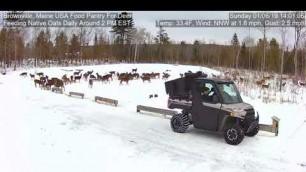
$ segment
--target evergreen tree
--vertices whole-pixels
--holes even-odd
[[[164,29],[160,26],[159,30],[156,37],[154,39],[157,44],[170,44],[170,37],[169,39],[168,35]]]
[[[231,41],[231,42],[233,49],[233,59],[236,59],[232,61],[234,62],[236,68],[238,68],[239,60],[240,49],[239,45],[240,45],[237,34],[235,32]]]
[[[62,31],[61,31],[59,35],[55,38],[55,42],[56,54],[58,56],[58,60],[59,64],[61,64],[63,59],[65,59],[65,54],[67,53],[68,43],[68,38],[66,34]]]
[[[122,11],[121,16],[129,16],[127,17],[119,17],[115,18],[115,24],[112,28],[111,32],[115,34],[115,37],[116,43],[123,45],[123,44],[131,42],[130,41],[130,37],[128,37],[128,36],[133,29],[134,27],[134,23],[132,15],[127,13],[128,12],[123,12]]]
[[[44,46],[46,42],[45,41],[45,32],[42,30],[39,34],[36,39],[35,45],[36,55],[39,59],[44,60]]]
[[[201,63],[201,60],[199,55],[200,45],[199,41],[197,40],[195,40],[193,44],[193,52],[192,56],[193,54],[192,62],[197,63]]]
[[[78,56],[79,58],[80,53],[79,55],[80,51],[80,44],[79,37],[74,34],[73,34],[71,39],[70,42],[70,47],[69,51],[71,55],[71,62],[72,64],[74,58],[75,60]]]
[[[239,66],[242,66],[243,68],[247,68],[248,60],[248,52],[246,48],[246,43],[244,42],[242,42],[242,45],[239,56],[240,56],[240,62]]]
[[[239,46],[239,41],[236,33],[235,32],[231,41],[231,44],[234,46]]]
[[[181,41],[180,46],[181,44],[181,49],[180,47],[181,51],[179,58],[179,62],[185,61],[186,59],[185,53],[186,43],[185,41]]]
[[[280,70],[280,61],[281,63],[279,56],[280,58],[280,51],[279,44],[275,38],[272,38],[270,42],[270,49],[268,51],[267,64],[266,62],[267,66],[267,70],[277,72]]]
[[[115,39],[114,43],[117,44],[121,45],[121,46],[119,50],[120,51],[119,53],[121,57],[119,58],[122,60],[127,60],[129,54],[126,50],[126,46],[125,48],[124,44],[130,44],[131,42],[131,35],[133,31],[134,27],[134,22],[131,13],[123,12],[116,18],[115,19],[115,24],[112,28],[111,32],[114,33]]]
[[[94,58],[97,58],[98,57],[98,53],[99,45],[97,33],[96,35],[95,33],[94,40],[93,55]]]
[[[158,44],[158,52],[157,50],[159,62],[161,62],[165,60],[164,57],[165,59],[165,45],[169,45],[170,43],[170,41],[168,35],[162,27],[160,27],[158,33],[157,31],[157,35],[154,39],[156,44]]]

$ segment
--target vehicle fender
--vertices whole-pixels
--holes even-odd
[[[234,117],[232,116],[226,115],[222,120],[221,124],[219,128],[219,131],[223,132],[226,126],[228,126],[230,124],[239,124],[239,118]]]

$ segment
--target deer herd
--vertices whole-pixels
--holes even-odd
[[[271,84],[275,83],[275,86],[279,88],[280,84],[283,88],[284,87],[289,84],[291,84],[297,86],[304,87],[305,85],[305,80],[300,80],[296,79],[293,75],[289,75],[285,77],[283,76],[282,78],[278,76],[275,74],[269,74],[265,73],[264,75],[262,74],[250,73],[242,71],[236,70],[232,71],[223,71],[223,75],[212,75],[213,78],[219,78],[227,80],[231,80],[239,84],[243,83],[247,83],[249,85],[254,85],[261,89],[267,90],[271,88]],[[280,78],[281,80],[283,82],[280,82]]]
[[[132,72],[121,73],[114,71],[109,71],[107,74],[101,75],[97,72],[95,72],[95,75],[93,70],[85,72],[84,73],[82,69],[76,69],[76,71],[72,75],[68,77],[65,73],[61,78],[62,79],[54,77],[50,79],[48,75],[46,75],[42,72],[37,73],[33,74],[29,73],[29,74],[34,83],[35,88],[36,87],[38,86],[42,89],[46,89],[50,90],[52,86],[60,88],[64,90],[65,89],[65,85],[75,83],[80,83],[82,79],[83,80],[87,82],[88,80],[88,87],[92,89],[94,82],[102,82],[100,83],[105,84],[109,83],[115,79],[113,78],[117,78],[120,86],[124,83],[128,85],[131,80],[135,80],[140,79],[144,82],[146,81],[150,83],[152,79],[157,79],[161,78],[160,73],[150,72],[152,73],[142,73],[141,75],[137,72],[137,68],[133,69],[132,69]],[[170,76],[170,74],[166,73],[167,72],[171,70],[167,70],[166,72],[163,72],[162,79],[167,80]],[[27,77],[28,73],[27,72],[23,72],[19,75],[22,77]]]

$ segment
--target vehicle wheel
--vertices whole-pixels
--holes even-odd
[[[256,135],[259,131],[259,124],[257,124],[255,128],[251,131],[249,133],[245,133],[246,136],[252,137]]]
[[[189,124],[189,120],[187,115],[180,113],[181,114],[177,114],[172,117],[170,122],[171,126],[171,127],[174,132],[183,133],[188,129]]]
[[[241,143],[244,138],[244,133],[242,127],[241,127],[238,125],[228,125],[230,126],[226,127],[224,135],[225,139],[226,142],[231,145],[237,145]]]

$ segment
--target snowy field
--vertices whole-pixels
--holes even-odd
[[[108,84],[94,82],[93,88],[88,88],[88,82],[83,80],[79,83],[68,84],[65,89],[66,94],[70,91],[82,92],[86,94],[84,99],[73,98],[63,94],[57,94],[50,91],[34,87],[34,82],[29,77],[25,78],[19,76],[22,71],[18,71],[0,76],[0,172],[87,172],[124,171],[137,172],[150,171],[154,172],[165,171],[169,172],[192,171],[231,171],[235,172],[244,171],[252,172],[273,171],[306,171],[306,111],[305,102],[294,104],[263,103],[258,99],[253,99],[243,96],[244,101],[253,105],[260,115],[260,124],[271,124],[271,117],[276,116],[281,119],[279,133],[277,137],[273,134],[261,131],[254,137],[245,137],[241,144],[234,146],[226,144],[223,135],[196,129],[190,126],[185,134],[174,133],[171,129],[167,119],[136,113],[136,105],[145,105],[162,108],[167,108],[167,97],[164,86],[164,80],[160,79],[153,80],[149,83],[138,80],[130,81],[127,86],[124,82],[121,86],[116,78]],[[194,72],[201,70],[210,76],[219,72],[202,67],[175,65],[151,64],[114,64],[109,65],[57,68],[31,69],[27,70],[28,73],[43,72],[50,77],[62,77],[65,73],[69,77],[73,72],[67,72],[61,69],[82,69],[86,72],[92,70],[102,75],[110,71],[125,72],[131,72],[133,68],[137,68],[139,73],[164,72],[169,69],[170,79],[179,78],[179,74],[190,70]],[[119,100],[118,108],[93,102],[94,96],[100,96]],[[158,94],[157,98],[148,99],[150,94]]]

